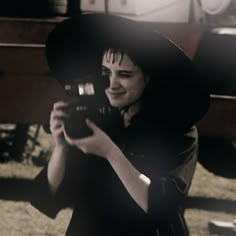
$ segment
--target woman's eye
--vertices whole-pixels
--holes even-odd
[[[110,74],[111,73],[107,70],[102,70],[102,76],[109,76]]]
[[[132,77],[132,74],[128,73],[120,73],[120,76],[124,78],[128,78]]]

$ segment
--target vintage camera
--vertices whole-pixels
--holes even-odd
[[[76,79],[69,83],[64,84],[64,88],[67,95],[75,97],[76,102],[72,102],[67,111],[71,116],[65,120],[64,127],[67,134],[72,138],[80,138],[88,136],[92,134],[92,132],[85,123],[85,119],[88,118],[109,135],[112,136],[116,134],[122,130],[123,126],[123,120],[118,109],[111,106],[107,97],[105,93],[105,89],[109,86],[109,78],[102,76],[89,76],[82,79]]]

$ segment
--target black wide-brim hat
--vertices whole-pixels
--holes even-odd
[[[208,109],[209,101],[209,94],[206,90],[196,69],[190,59],[172,41],[156,30],[155,31],[145,24],[121,17],[112,15],[102,14],[88,14],[84,15],[77,15],[63,21],[56,26],[49,35],[46,45],[46,54],[49,67],[55,75],[58,81],[63,84],[68,81],[93,74],[95,75],[101,73],[101,65],[103,52],[109,48],[114,48],[126,52],[134,62],[141,67],[145,74],[149,74],[150,80],[145,90],[146,109],[153,109],[153,113],[158,113],[163,120],[174,120],[179,123],[194,123],[202,118]]]

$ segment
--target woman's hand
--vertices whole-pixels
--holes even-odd
[[[111,151],[112,153],[113,148],[117,147],[107,134],[98,127],[91,121],[88,119],[86,119],[86,123],[89,128],[93,131],[93,135],[84,138],[78,139],[73,139],[71,138],[67,135],[65,129],[64,132],[64,136],[67,143],[78,148],[86,154],[93,154],[107,159],[110,155]]]
[[[67,145],[66,141],[64,137],[64,122],[69,116],[70,115],[66,112],[66,108],[68,108],[69,104],[69,103],[63,101],[59,101],[54,104],[53,109],[51,113],[50,120],[50,130],[52,134],[56,147],[64,147]]]

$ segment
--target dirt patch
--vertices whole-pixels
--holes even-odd
[[[0,164],[0,207],[1,211],[0,218],[0,235],[5,236],[60,236],[64,235],[72,213],[71,209],[65,209],[58,214],[55,220],[53,220],[42,214],[39,211],[32,207],[28,201],[27,194],[28,188],[30,188],[31,180],[38,174],[42,167],[38,167],[28,163],[22,163],[10,162],[8,163]],[[236,218],[236,180],[228,179],[213,175],[206,170],[198,163],[190,192],[186,202],[186,209],[185,214],[191,235],[192,236],[208,236],[208,220],[220,220],[231,221]]]

